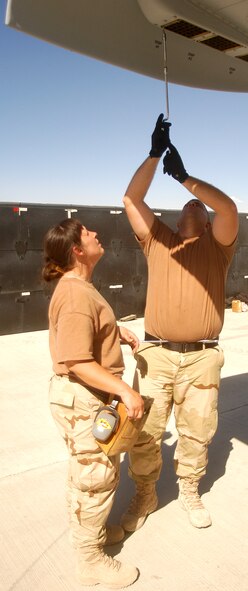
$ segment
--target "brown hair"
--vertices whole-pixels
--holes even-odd
[[[44,280],[48,282],[60,278],[64,273],[72,268],[72,249],[74,245],[81,246],[81,238],[82,224],[78,219],[69,218],[62,221],[57,225],[50,228],[47,233],[44,240],[44,265],[42,271],[42,276]]]

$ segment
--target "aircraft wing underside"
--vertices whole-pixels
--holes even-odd
[[[169,82],[200,88],[241,92],[248,92],[248,0],[227,2],[229,0],[152,0],[34,0],[7,0],[6,25],[62,47],[132,71],[158,79],[164,80],[163,28],[166,33],[167,57],[167,77]]]

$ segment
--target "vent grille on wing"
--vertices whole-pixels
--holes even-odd
[[[239,44],[205,29],[181,19],[177,19],[164,25],[164,29],[180,35],[198,42],[237,58],[248,62],[248,51],[246,46]]]

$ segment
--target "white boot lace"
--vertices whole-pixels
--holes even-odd
[[[190,510],[199,509],[204,509],[204,506],[199,495],[198,490],[198,482],[196,481],[185,480],[187,479],[181,481],[180,486],[180,491],[182,498],[183,501],[187,506]]]
[[[113,570],[119,571],[121,567],[121,563],[117,560],[106,554],[102,551],[101,552],[101,560],[107,567],[112,569]]]

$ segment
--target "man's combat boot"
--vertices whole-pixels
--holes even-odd
[[[123,528],[119,525],[107,525],[106,528],[106,539],[104,545],[114,545],[119,543],[123,540],[125,536],[125,532]]]
[[[136,567],[122,563],[105,554],[104,551],[98,548],[93,551],[87,551],[84,547],[83,551],[78,548],[77,555],[77,575],[79,582],[83,585],[94,585],[99,584],[111,589],[118,589],[129,586],[135,582],[139,575],[139,571]]]
[[[212,523],[210,515],[208,511],[204,506],[199,495],[198,490],[199,480],[196,480],[188,478],[179,478],[179,501],[182,508],[187,511],[190,522],[194,527],[200,528],[204,528],[209,527]]]
[[[156,510],[158,505],[158,499],[157,497],[155,483],[137,483],[136,495],[132,499],[127,511],[121,518],[121,524],[124,529],[128,532],[133,532],[137,530],[142,527],[148,515]]]

